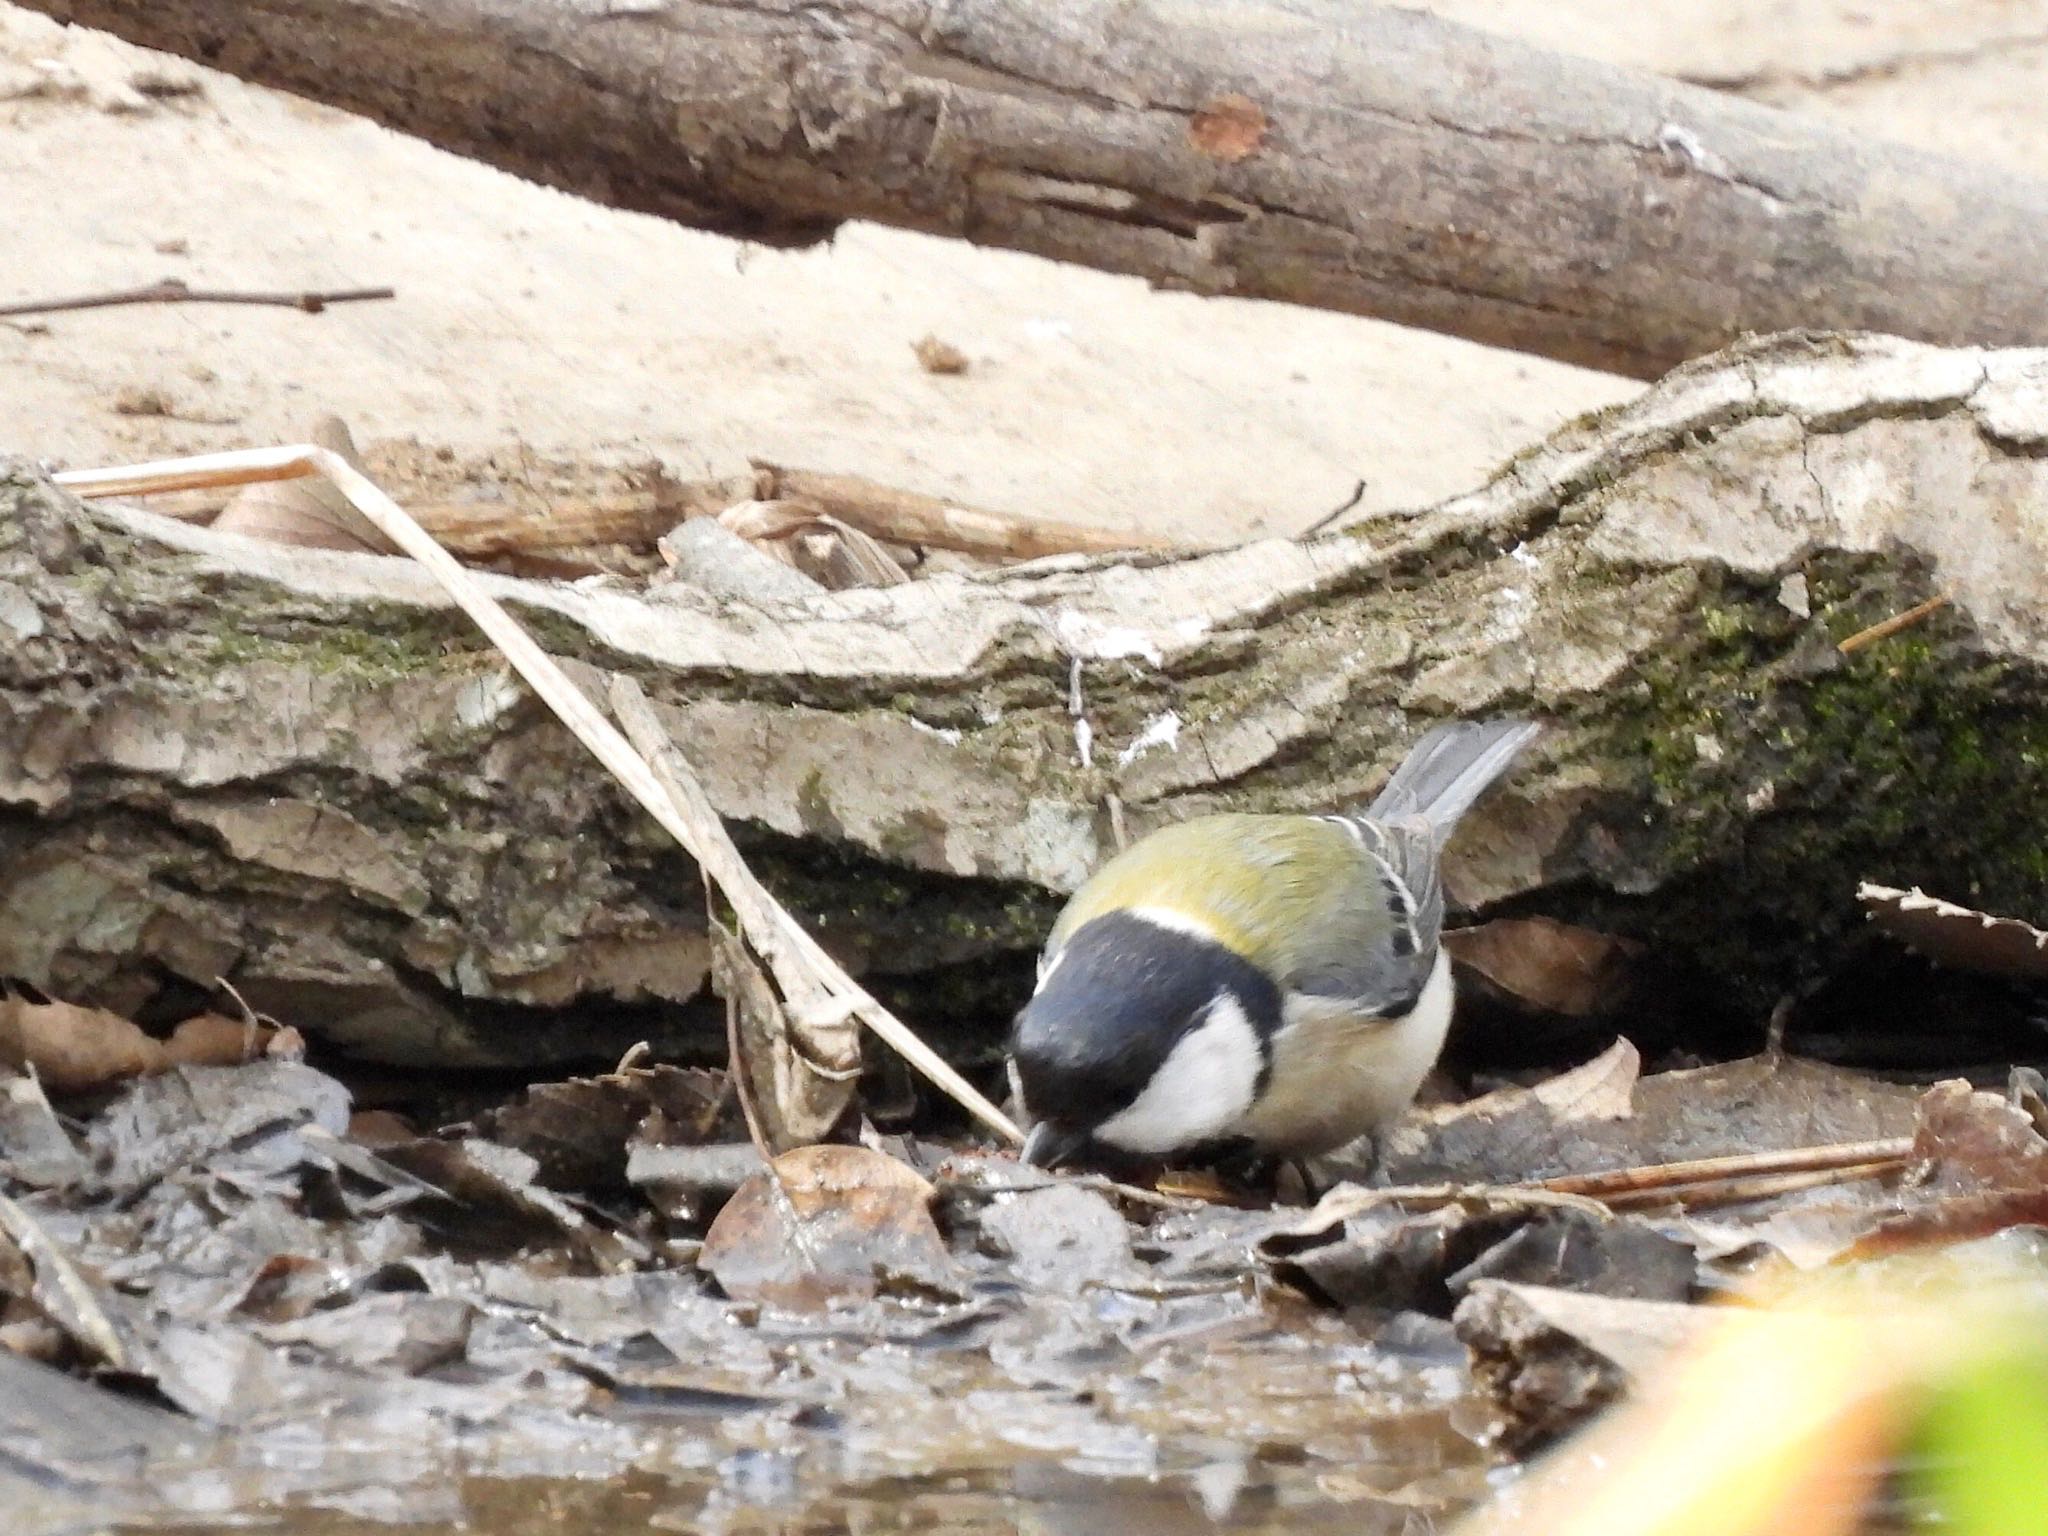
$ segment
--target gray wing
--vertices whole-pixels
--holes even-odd
[[[1282,968],[1281,982],[1286,989],[1314,997],[1355,1002],[1362,1011],[1394,1015],[1405,1012],[1419,996],[1435,962],[1442,919],[1442,896],[1431,824],[1416,818],[1381,824],[1348,815],[1322,818],[1343,828],[1369,857],[1358,861],[1338,898],[1319,905],[1294,940],[1289,964]]]
[[[1327,818],[1346,828],[1361,843],[1380,888],[1362,899],[1381,903],[1388,915],[1380,922],[1377,941],[1361,942],[1346,966],[1336,967],[1329,986],[1302,989],[1339,996],[1356,986],[1360,995],[1411,1003],[1427,980],[1435,960],[1445,909],[1439,856],[1454,827],[1482,793],[1507,771],[1524,748],[1542,734],[1543,727],[1530,721],[1501,720],[1486,722],[1451,722],[1431,729],[1411,749],[1365,813]]]

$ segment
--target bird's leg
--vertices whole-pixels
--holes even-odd
[[[1311,1206],[1315,1205],[1327,1190],[1317,1179],[1312,1172],[1309,1159],[1301,1157],[1286,1159],[1281,1168],[1292,1168],[1302,1188],[1303,1204]]]

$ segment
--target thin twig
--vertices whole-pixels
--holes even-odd
[[[1438,1184],[1373,1187],[1347,1183],[1330,1190],[1308,1212],[1304,1219],[1329,1223],[1390,1205],[1398,1205],[1413,1213],[1473,1204],[1493,1208],[1574,1209],[1597,1215],[1607,1213],[1606,1203],[1587,1196],[1547,1189],[1540,1184]]]
[[[1894,634],[1917,623],[1946,606],[1952,601],[1952,594],[1942,593],[1851,635],[1838,643],[1838,652],[1847,655]]]
[[[242,1015],[243,1035],[242,1054],[244,1062],[253,1061],[256,1055],[257,1046],[265,1020],[249,1004],[240,992],[223,976],[216,976],[216,986],[234,1000]],[[271,1019],[271,1024],[275,1027],[277,1022]]]
[[[1048,1183],[1061,1182],[1098,1191],[1114,1198],[1150,1208],[1168,1211],[1198,1210],[1213,1203],[1200,1196],[1128,1184],[1101,1174],[1087,1173],[1063,1174],[1056,1179],[1048,1179]]]
[[[1913,1139],[1904,1137],[1871,1141],[1730,1155],[1556,1177],[1519,1186],[1610,1201],[1681,1187],[1725,1183],[1767,1175],[1799,1174],[1901,1164],[1911,1156]]]
[[[1832,1186],[1877,1177],[1897,1170],[1903,1162],[1888,1160],[1808,1170],[1766,1174],[1612,1194],[1601,1203],[1615,1210],[1632,1210],[1664,1205],[1692,1208],[1738,1204],[1816,1188]]]
[[[694,783],[685,765],[663,778],[478,581],[377,486],[339,454],[308,444],[200,456],[124,468],[64,472],[55,481],[86,496],[129,495],[215,483],[228,474],[246,483],[324,473],[387,538],[425,567],[504,655],[521,677],[618,781],[733,899],[736,889],[760,888],[733,849],[728,860],[699,831],[715,824],[726,851],[732,846],[715,814],[694,826],[677,805]],[[735,900],[747,937],[764,956],[791,945],[832,993],[855,1000],[860,1021],[1010,1145],[1021,1145],[1023,1135],[1006,1116],[842,970],[806,931],[761,892],[780,919],[773,923],[751,922]],[[619,690],[614,684],[614,702],[639,692]]]
[[[1389,1204],[1424,1210],[1468,1202],[1550,1205],[1599,1212],[1665,1203],[1685,1205],[1730,1204],[1887,1173],[1905,1164],[1912,1154],[1913,1138],[1897,1138],[1688,1160],[1502,1185],[1423,1185],[1374,1188],[1351,1184],[1338,1186],[1312,1210],[1325,1220],[1341,1219]]]
[[[1306,540],[1324,531],[1360,504],[1368,487],[1367,481],[1362,478],[1357,481],[1351,494],[1342,503],[1301,530],[1294,537],[1298,540]]]
[[[52,300],[22,302],[0,306],[0,317],[20,317],[128,305],[160,303],[210,303],[294,308],[315,315],[331,305],[395,298],[395,288],[379,287],[294,292],[196,289],[175,278],[142,287]]]

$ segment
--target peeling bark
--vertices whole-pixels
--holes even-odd
[[[1785,983],[1840,956],[1857,929],[1857,879],[1967,893],[1991,909],[2035,911],[2044,874],[2037,815],[2048,785],[2048,356],[1795,336],[1695,365],[1624,410],[1572,426],[1467,497],[1314,541],[1123,564],[1060,557],[991,577],[950,577],[763,606],[486,577],[562,658],[639,677],[763,876],[857,968],[964,1058],[994,1048],[1055,905],[1108,850],[1113,795],[1133,832],[1212,808],[1321,808],[1362,798],[1430,718],[1537,710],[1560,727],[1452,848],[1451,888],[1468,900],[1623,930],[1689,959],[1756,1018]],[[83,508],[17,460],[0,483],[0,970],[73,1000],[146,1011],[226,974],[256,1003],[368,1053],[404,1059],[521,1060],[597,1053],[642,1034],[715,1050],[717,1019],[673,1006],[699,995],[707,959],[699,884],[416,569],[398,559],[270,547],[111,507]],[[1943,589],[1955,601],[1912,628],[1845,657],[1834,641]]]
[[[1033,0],[663,0],[603,5],[537,0],[28,0],[30,7],[346,108],[489,163],[611,204],[766,243],[805,244],[864,218],[1140,275],[1161,286],[1291,301],[1377,316],[1646,378],[1751,333],[1815,324],[1974,345],[2048,342],[2048,184],[1918,153],[1659,78],[1553,54],[1362,0],[1088,0],[1048,7]]]

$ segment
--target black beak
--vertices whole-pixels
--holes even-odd
[[[1029,1131],[1019,1156],[1025,1164],[1051,1169],[1056,1168],[1083,1148],[1089,1139],[1087,1133],[1061,1128],[1048,1121],[1040,1121]]]

